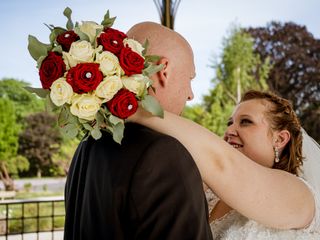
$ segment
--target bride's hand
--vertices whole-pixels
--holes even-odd
[[[134,114],[127,118],[127,122],[133,122],[142,124],[145,119],[146,121],[146,119],[151,117],[153,115],[142,108],[140,107],[139,106],[137,110]]]

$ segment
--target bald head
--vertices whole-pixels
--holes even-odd
[[[163,108],[168,111],[178,114],[180,114],[186,102],[187,101],[192,99],[193,95],[190,82],[195,75],[193,56],[192,50],[188,42],[178,33],[157,23],[151,22],[143,22],[133,26],[127,33],[128,37],[134,39],[142,44],[148,39],[149,45],[147,51],[147,55],[157,55],[161,57],[158,63],[164,66],[162,70],[152,76],[153,82],[153,86],[156,90],[156,93],[151,92],[159,101]]]
[[[178,33],[164,26],[157,23],[151,22],[144,22],[134,25],[127,33],[128,37],[134,39],[143,44],[147,40],[149,41],[149,45],[147,55],[156,55],[168,57],[174,56],[179,57],[175,54],[179,53],[180,54],[185,51],[192,51],[190,46],[188,42]]]

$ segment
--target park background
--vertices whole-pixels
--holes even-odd
[[[243,92],[251,88],[274,91],[292,102],[302,122],[303,127],[319,142],[320,92],[320,20],[318,13],[320,2],[316,0],[255,1],[251,0],[239,1],[181,0],[174,3],[180,2],[175,13],[174,28],[188,40],[194,51],[196,70],[196,77],[192,82],[195,98],[185,107],[184,116],[221,135],[226,128],[226,120]],[[23,86],[41,87],[35,61],[29,55],[27,48],[29,33],[43,42],[48,42],[49,30],[43,23],[59,26],[65,26],[66,20],[62,13],[67,6],[72,9],[72,17],[73,21],[91,20],[100,23],[109,8],[111,16],[117,16],[114,27],[125,32],[134,24],[143,21],[161,22],[156,3],[161,5],[162,1],[142,0],[138,1],[126,0],[104,1],[100,0],[36,1],[11,0],[0,2],[0,28],[2,32],[0,51],[2,55],[0,62],[0,175],[3,185],[2,190],[16,191],[15,199],[27,199],[42,196],[62,196],[65,178],[74,151],[79,141],[67,139],[62,136],[55,124],[55,117],[45,112],[42,100],[24,90]]]

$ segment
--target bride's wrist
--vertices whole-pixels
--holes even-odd
[[[146,118],[149,118],[153,115],[142,108],[140,106],[135,113],[129,117],[127,119],[128,122],[133,122],[141,124],[143,124],[143,123]]]

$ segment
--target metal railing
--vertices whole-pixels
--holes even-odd
[[[63,238],[63,232],[65,216],[64,201],[64,197],[47,197],[45,198],[40,198],[24,200],[10,200],[0,201],[0,240],[17,239],[27,240],[30,239],[35,239],[39,240],[44,238],[40,235],[46,234],[45,239],[48,239],[48,234],[51,235],[51,240],[59,240]]]

